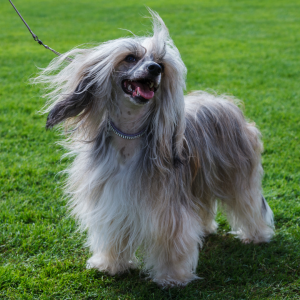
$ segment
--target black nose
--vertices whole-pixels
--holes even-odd
[[[162,71],[162,70],[161,66],[155,63],[151,63],[151,64],[147,66],[147,68],[150,74],[154,76],[158,76]]]

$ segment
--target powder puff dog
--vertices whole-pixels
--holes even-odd
[[[262,167],[261,162],[262,145],[258,128],[246,121],[240,109],[227,97],[213,95],[199,91],[184,96],[186,69],[178,51],[170,37],[167,28],[158,14],[150,10],[153,20],[153,36],[124,38],[106,42],[89,49],[74,49],[52,61],[35,80],[36,83],[45,83],[49,89],[46,95],[49,99],[45,109],[48,114],[46,127],[50,128],[64,121],[67,138],[65,145],[75,160],[67,170],[68,176],[66,187],[71,211],[88,237],[87,243],[93,255],[86,265],[113,275],[137,266],[135,254],[138,247],[144,255],[145,269],[153,280],[161,286],[185,285],[198,277],[195,273],[198,261],[198,254],[205,236],[217,230],[215,219],[218,201],[226,215],[234,232],[243,243],[269,242],[273,234],[273,213],[262,195],[261,186]],[[65,61],[66,56],[72,58],[71,64]]]

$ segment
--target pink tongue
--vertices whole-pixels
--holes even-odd
[[[147,99],[149,99],[153,98],[154,94],[154,91],[151,91],[148,86],[148,85],[135,82],[136,89],[135,90],[133,93],[134,98],[136,95],[137,97],[137,91],[143,98]]]

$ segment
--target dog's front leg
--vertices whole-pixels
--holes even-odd
[[[127,245],[127,239],[123,239],[122,242],[116,244],[108,245],[100,251],[94,251],[93,255],[87,262],[87,268],[94,268],[100,271],[106,272],[112,275],[125,272],[132,268],[135,268],[137,264],[137,260],[134,254],[134,250]]]
[[[198,278],[195,273],[198,261],[199,247],[199,243],[201,246],[201,239],[204,235],[202,227],[197,217],[193,214],[188,214],[186,210],[173,214],[168,212],[164,217],[162,213],[159,220],[153,220],[157,223],[154,225],[155,231],[152,237],[152,244],[148,246],[148,254],[146,258],[146,267],[150,273],[150,277],[158,284],[164,287],[183,286],[187,284],[191,281]]]

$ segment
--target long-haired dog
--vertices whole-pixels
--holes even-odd
[[[150,10],[153,18],[153,37],[123,38],[106,42],[89,49],[75,49],[53,60],[47,68],[36,78],[35,82],[46,83],[50,89],[46,96],[49,100],[45,109],[48,114],[46,127],[50,128],[64,121],[68,138],[65,144],[74,160],[69,169],[66,190],[70,198],[69,204],[72,212],[88,235],[88,244],[93,255],[88,261],[88,266],[112,274],[120,273],[136,266],[135,252],[139,247],[144,255],[145,267],[154,281],[163,286],[184,285],[197,278],[195,271],[197,266],[199,249],[205,236],[216,231],[217,227],[215,220],[218,200],[226,214],[233,230],[244,243],[268,242],[273,234],[273,213],[262,195],[261,184],[262,169],[261,162],[262,145],[258,128],[246,121],[240,109],[228,97],[216,96],[200,91],[184,96],[186,69],[178,51],[170,37],[167,28],[158,14]],[[67,56],[72,58],[71,64],[64,61]]]

